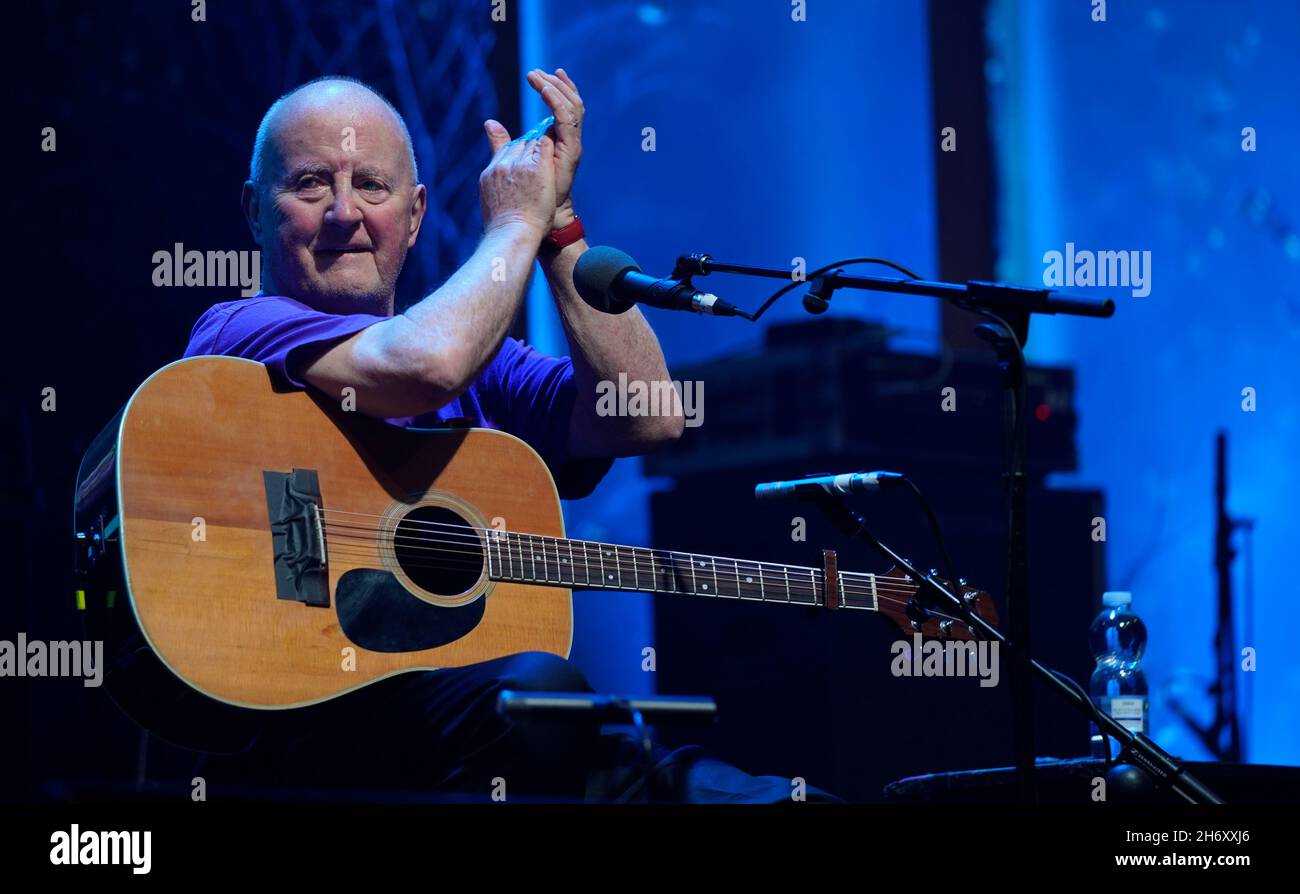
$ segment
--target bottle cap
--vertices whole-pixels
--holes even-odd
[[[1104,606],[1109,607],[1117,607],[1130,605],[1132,601],[1132,596],[1130,591],[1108,591],[1103,594],[1102,601]]]

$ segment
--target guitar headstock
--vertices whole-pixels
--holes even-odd
[[[920,603],[920,582],[906,571],[894,566],[884,573],[875,575],[880,594],[878,611],[895,622],[903,633],[909,637],[918,632],[924,637],[959,640],[976,640],[965,621],[955,616],[933,613],[928,618]],[[931,573],[934,579],[961,596],[973,613],[995,627],[998,622],[998,616],[990,595],[967,585],[964,580],[955,583]]]

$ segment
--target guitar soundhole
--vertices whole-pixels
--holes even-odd
[[[471,589],[480,579],[483,568],[483,546],[478,531],[451,509],[441,506],[422,506],[414,509],[404,516],[395,529],[393,543],[397,562],[411,581],[419,587],[434,594],[448,596],[461,594]]]

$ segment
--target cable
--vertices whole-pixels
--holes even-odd
[[[942,559],[944,563],[945,571],[949,577],[950,585],[960,588],[959,579],[956,574],[954,564],[949,553],[936,516],[918,486],[908,476],[903,476],[903,480],[915,495],[926,515],[928,520]],[[958,591],[957,596],[963,595]]]
[[[778,298],[797,287],[805,285],[807,281],[823,274],[837,267],[853,264],[867,263],[883,265],[896,270],[913,279],[920,279],[921,277],[901,265],[886,259],[866,257],[864,258],[853,258],[836,261],[819,268],[806,275],[803,279],[793,281],[779,289],[769,297],[749,319],[756,322],[762,315]]]
[[[1104,760],[1108,769],[1118,763],[1118,757],[1112,759],[1111,752],[1111,736],[1101,720],[1101,711],[1084,688],[1077,681],[1065,674],[1052,668],[1046,668],[1046,670],[1067,686],[1072,688],[1083,700],[1088,706],[1105,743],[1105,751]]]

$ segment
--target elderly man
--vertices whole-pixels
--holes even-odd
[[[586,246],[570,193],[580,157],[584,106],[575,84],[562,69],[527,75],[555,117],[551,131],[515,140],[495,121],[484,122],[493,157],[479,179],[484,235],[476,251],[444,284],[402,313],[394,314],[394,287],[408,251],[419,236],[428,201],[403,119],[383,97],[359,81],[337,77],[317,79],[290,92],[271,105],[258,130],[242,207],[263,259],[261,294],[214,306],[197,321],[185,355],[229,354],[263,362],[281,387],[314,389],[337,399],[350,387],[358,411],[399,424],[427,425],[457,417],[510,432],[533,444],[552,470],[562,497],[586,496],[617,456],[641,453],[681,436],[682,415],[621,417],[596,415],[596,383],[619,376],[651,382],[669,378],[656,337],[638,310],[611,316],[591,310],[576,294],[571,272]],[[595,729],[509,723],[495,714],[495,698],[502,689],[591,691],[582,673],[558,656],[533,652],[462,668],[399,675],[331,701],[275,716],[251,754],[236,760],[237,772],[309,783],[457,790],[487,796],[497,779],[522,796],[613,798],[631,781],[636,749]],[[550,358],[507,336],[535,259],[539,260],[563,321],[572,357]],[[777,800],[790,797],[789,779],[757,779],[713,760],[703,783],[719,800]],[[671,782],[678,796],[692,797],[682,753],[659,748],[655,757],[679,776]]]

